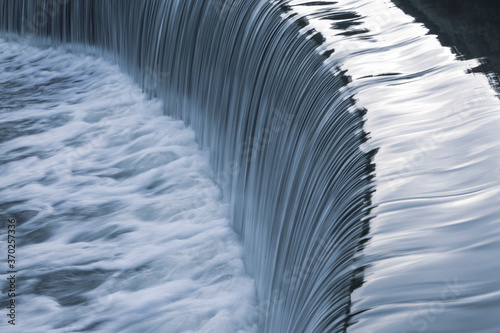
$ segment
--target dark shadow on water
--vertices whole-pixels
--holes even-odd
[[[488,74],[493,87],[500,93],[500,22],[498,18],[500,14],[500,1],[495,0],[392,0],[395,4],[408,14],[415,17],[416,21],[422,23],[429,29],[431,34],[437,35],[441,43],[445,46],[451,47],[454,52],[465,59],[481,59],[482,64],[472,71]]]

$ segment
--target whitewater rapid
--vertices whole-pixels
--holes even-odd
[[[3,314],[0,325],[2,332],[78,332],[255,332],[258,319],[256,314],[254,281],[246,275],[242,260],[242,248],[228,221],[228,207],[221,199],[219,190],[213,181],[213,172],[208,158],[209,152],[200,150],[194,140],[194,132],[182,122],[163,115],[163,103],[157,99],[148,100],[139,88],[115,66],[101,59],[72,53],[60,48],[35,48],[22,42],[0,40],[0,88],[0,124],[2,131],[0,146],[2,182],[0,186],[1,217],[17,219],[18,284],[19,288],[17,326],[8,327]],[[6,230],[1,229],[2,250],[5,244]],[[5,270],[0,279],[6,281]]]

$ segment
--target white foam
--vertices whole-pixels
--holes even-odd
[[[72,54],[58,49],[37,49],[21,43],[0,41],[0,84],[12,91],[1,99],[0,123],[12,138],[0,144],[2,183],[0,187],[0,204],[21,201],[9,205],[8,216],[18,219],[18,279],[23,279],[19,292],[18,328],[26,332],[73,332],[81,330],[100,332],[252,332],[257,330],[254,320],[256,298],[253,280],[246,275],[242,260],[242,248],[228,221],[228,207],[220,199],[219,189],[212,180],[208,152],[198,150],[194,133],[181,122],[163,115],[163,106],[160,100],[147,100],[136,85],[117,68],[100,59]],[[5,234],[0,241],[4,249]]]

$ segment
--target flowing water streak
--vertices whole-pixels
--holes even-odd
[[[368,232],[366,217],[370,203],[370,153],[362,153],[359,148],[365,137],[361,113],[354,108],[349,90],[343,86],[349,81],[334,64],[324,65],[329,54],[319,54],[316,49],[324,40],[312,31],[304,34],[300,30],[308,23],[301,16],[288,14],[289,8],[277,2],[257,1],[235,1],[216,6],[214,1],[96,1],[84,0],[64,1],[57,10],[47,10],[47,2],[1,0],[3,30],[22,33],[34,33],[52,43],[69,42],[88,50],[90,46],[115,55],[117,62],[147,88],[149,93],[165,101],[168,113],[184,120],[194,128],[199,142],[214,149],[213,163],[217,179],[232,210],[232,221],[244,244],[247,268],[256,279],[260,304],[262,330],[269,332],[343,331],[349,307],[349,294],[360,283],[362,269],[357,269],[353,257],[362,245],[361,237]],[[47,13],[45,22],[30,24],[41,8]]]

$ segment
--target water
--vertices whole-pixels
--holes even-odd
[[[350,332],[496,332],[500,324],[496,315],[500,310],[500,265],[494,258],[500,251],[500,207],[498,197],[500,190],[500,158],[498,130],[500,123],[500,104],[485,75],[468,73],[480,63],[476,60],[459,61],[450,49],[441,46],[436,36],[427,34],[427,29],[393,5],[380,1],[342,1],[330,7],[331,12],[344,11],[351,14],[336,20],[327,17],[324,6],[300,6],[297,0],[296,10],[308,16],[311,26],[323,34],[327,44],[336,46],[329,61],[340,61],[351,76],[357,102],[368,110],[364,129],[371,134],[365,149],[379,148],[374,160],[376,167],[373,218],[370,222],[370,240],[364,250],[362,261],[370,267],[365,270],[364,284],[352,293]],[[351,33],[346,37],[340,23],[347,25]]]
[[[61,0],[57,1],[0,0],[2,11],[0,26],[4,31],[31,36],[31,42],[43,45],[61,45],[86,54],[99,54],[120,65],[156,103],[163,102],[158,111],[182,120],[194,130],[190,140],[209,150],[206,173],[214,179],[227,206],[229,222],[242,241],[243,250],[233,257],[243,260],[246,271],[256,284],[256,300],[248,278],[247,306],[234,320],[234,325],[267,333],[324,332],[497,332],[500,322],[500,264],[495,259],[500,250],[500,204],[499,102],[485,75],[472,73],[479,60],[461,61],[421,24],[386,0],[292,1],[187,1],[167,0],[133,1]],[[125,163],[131,176],[156,162],[146,159],[141,167]],[[133,125],[127,119],[111,122],[125,131]],[[116,251],[130,250],[128,243],[108,246]],[[114,149],[120,160],[138,161]],[[116,281],[105,275],[103,285],[116,286]],[[180,296],[176,301],[192,305],[194,299]],[[155,133],[165,135],[167,126],[159,124]],[[147,324],[143,324],[155,332],[171,331]],[[113,174],[113,164],[102,167],[104,172]],[[107,324],[122,320],[120,315],[113,315]],[[171,181],[182,185],[183,173]],[[141,212],[147,216],[156,210],[149,207]],[[161,238],[166,234],[158,229],[151,232]],[[187,205],[198,202],[192,197],[186,197]],[[74,205],[81,212],[85,200]],[[114,135],[103,141],[115,142]],[[168,300],[158,303],[168,308]],[[98,329],[87,325],[87,332]],[[151,183],[159,176],[151,174]]]
[[[163,103],[157,99],[148,100],[138,87],[116,67],[96,58],[69,53],[61,49],[38,49],[21,42],[8,42],[0,40],[0,83],[3,94],[0,100],[2,139],[0,145],[2,183],[0,187],[0,202],[3,217],[17,219],[18,318],[15,329],[8,326],[3,315],[1,325],[3,332],[84,332],[255,332],[255,284],[246,274],[243,266],[241,246],[228,221],[228,207],[220,199],[220,191],[213,181],[208,152],[199,150],[192,130],[179,121],[163,115]],[[2,245],[7,233],[2,230]],[[7,286],[2,283],[2,298]]]
[[[108,55],[144,87],[149,96],[157,96],[167,104],[166,113],[182,119],[194,129],[199,145],[212,148],[211,160],[215,179],[229,204],[231,224],[243,241],[245,268],[255,280],[258,298],[256,321],[260,331],[275,332],[328,331],[343,329],[350,302],[350,291],[358,286],[363,270],[353,256],[361,250],[368,227],[372,152],[361,151],[360,145],[366,138],[363,128],[363,111],[354,107],[349,90],[344,89],[349,79],[334,65],[324,66],[325,57],[317,53],[318,41],[303,39],[300,24],[283,24],[285,8],[267,3],[249,2],[228,3],[223,9],[210,2],[151,1],[147,2],[100,2],[90,6],[86,1],[72,1],[52,9],[29,1],[24,4],[15,1],[5,12],[21,10],[4,18],[4,27],[21,33],[33,29],[38,36],[50,35],[50,39],[40,38],[37,42],[54,43],[69,41],[70,46],[82,51]],[[23,25],[39,15],[42,9],[48,20],[32,27]],[[7,17],[27,17],[23,22]]]

